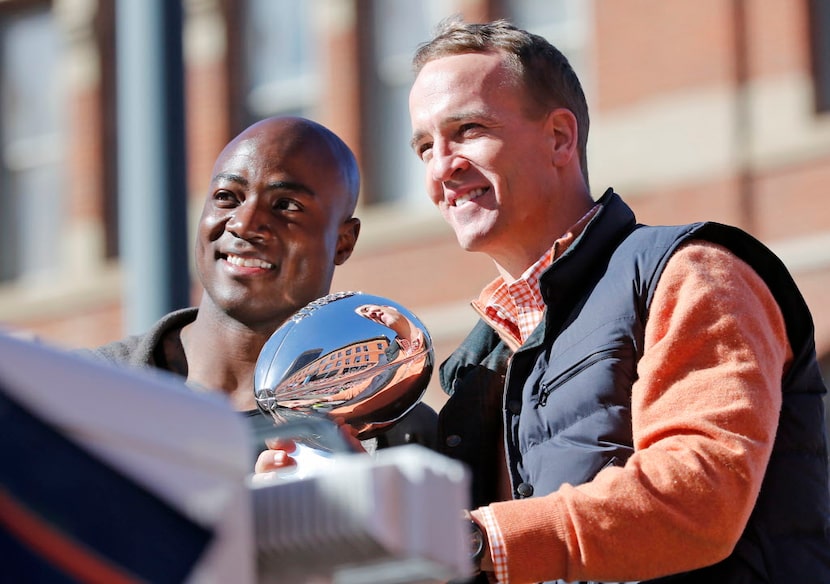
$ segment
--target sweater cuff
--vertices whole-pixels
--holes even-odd
[[[507,580],[512,584],[532,583],[559,578],[567,579],[567,548],[565,531],[560,519],[562,512],[551,496],[508,501],[490,504],[489,509],[501,535],[506,562]]]

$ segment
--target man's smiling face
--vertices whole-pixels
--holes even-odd
[[[466,250],[498,255],[512,248],[528,247],[527,237],[536,237],[551,213],[553,181],[551,157],[552,141],[543,117],[534,120],[528,113],[528,98],[515,73],[507,67],[501,53],[468,53],[441,57],[429,62],[419,72],[410,94],[410,110],[413,134],[412,147],[424,163],[427,194],[454,230],[460,245]]]
[[[253,127],[228,145],[216,161],[213,176],[198,228],[195,257],[196,266],[206,293],[215,305],[241,322],[260,328],[277,326],[305,304],[328,293],[335,265],[346,260],[358,234],[349,230],[350,203],[353,199],[335,156],[322,137],[303,126],[283,121],[271,121]]]

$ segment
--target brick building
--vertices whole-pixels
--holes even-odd
[[[819,0],[319,0],[185,0],[184,37],[186,105],[187,198],[192,218],[198,217],[214,157],[231,137],[253,120],[280,113],[304,114],[331,127],[355,149],[363,171],[362,232],[355,255],[335,273],[335,289],[364,291],[393,298],[413,310],[431,329],[439,362],[457,344],[475,320],[467,304],[496,273],[487,257],[462,252],[423,192],[420,164],[408,148],[409,124],[406,99],[411,78],[408,58],[441,17],[460,11],[473,21],[505,17],[548,38],[568,55],[583,80],[592,115],[589,167],[595,197],[612,185],[632,205],[643,223],[674,223],[710,219],[741,226],[772,247],[790,267],[814,314],[819,355],[830,364],[830,206],[822,194],[830,183],[830,8]],[[124,269],[119,262],[115,10],[121,0],[0,0],[0,243],[0,321],[65,347],[92,346],[124,335],[122,306]],[[426,401],[439,406],[443,396],[431,385]]]

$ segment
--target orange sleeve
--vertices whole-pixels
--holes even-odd
[[[744,527],[757,497],[773,445],[781,402],[781,379],[791,355],[781,311],[764,282],[749,266],[720,246],[694,241],[678,250],[669,262],[657,286],[645,332],[644,355],[638,366],[639,379],[632,388],[632,414],[635,451],[624,467],[603,469],[591,482],[578,486],[565,485],[549,496],[491,504],[491,509],[504,539],[510,584],[561,578],[568,580],[639,580],[700,567],[720,561],[731,552]]]

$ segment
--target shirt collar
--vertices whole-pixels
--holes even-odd
[[[600,204],[596,204],[570,228],[535,262],[515,282],[507,283],[501,275],[495,279],[483,289],[477,300],[472,301],[473,308],[492,326],[511,349],[515,350],[526,340],[541,321],[544,316],[545,305],[539,284],[540,277],[570,246],[581,233],[600,208]]]

